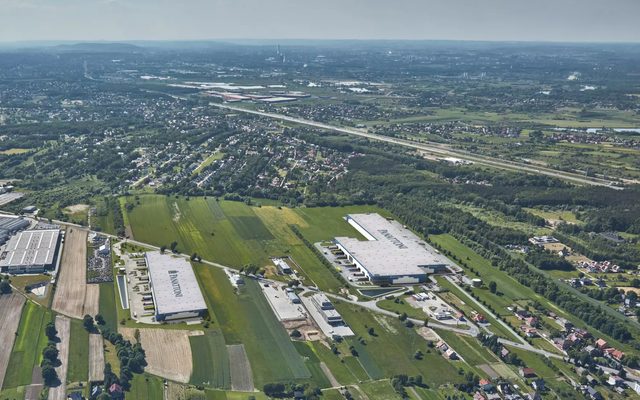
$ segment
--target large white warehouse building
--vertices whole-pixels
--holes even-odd
[[[348,259],[371,281],[377,284],[408,284],[424,282],[428,273],[446,271],[449,261],[412,232],[396,221],[387,219],[375,213],[366,214],[350,214],[345,217],[346,221],[362,234],[367,240],[362,240],[346,237],[337,237],[333,240],[340,250],[344,252]]]
[[[18,233],[10,239],[6,245],[5,249],[0,255],[0,271],[7,272],[13,274],[35,274],[54,269],[60,247],[60,229],[49,229],[47,230],[27,230]]]
[[[157,252],[146,252],[145,257],[148,268],[153,299],[155,304],[157,321],[167,321],[201,317],[206,313],[207,307],[191,265],[188,261],[181,257],[175,257]]]

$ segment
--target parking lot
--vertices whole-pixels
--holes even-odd
[[[460,316],[458,311],[443,300],[434,293],[427,292],[423,292],[406,298],[406,302],[413,307],[422,309],[431,319],[436,320],[440,323],[452,325],[466,324],[466,321],[459,320]]]
[[[289,298],[284,286],[263,282],[261,284],[261,288],[264,294],[279,320],[282,321],[299,320],[307,318],[306,311],[301,303],[294,304]]]
[[[124,265],[120,265],[119,274],[123,274],[126,278],[129,306],[132,319],[145,323],[156,323],[155,318],[155,308],[149,282],[148,270],[143,253],[125,253],[120,254]],[[117,251],[119,246],[115,245]]]
[[[316,243],[315,245],[317,249],[321,251],[324,256],[351,286],[369,288],[378,286],[371,283],[361,271],[353,264],[347,260],[346,255],[338,250],[336,246],[324,246],[320,243]]]

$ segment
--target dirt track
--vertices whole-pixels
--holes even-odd
[[[48,399],[51,400],[66,400],[66,382],[68,367],[69,341],[70,341],[70,319],[65,316],[57,315],[55,321],[55,326],[57,330],[60,341],[57,345],[59,352],[59,357],[61,364],[56,370],[59,379],[61,383],[57,386],[50,389]]]
[[[103,339],[100,334],[89,334],[89,381],[92,382],[102,381],[104,378],[104,371],[105,363],[104,354]]]
[[[52,309],[60,313],[71,317],[80,319],[87,313],[93,316],[96,314],[99,306],[99,290],[97,286],[89,289],[89,293],[87,293],[86,275],[86,260],[87,232],[72,228],[67,229],[61,260],[60,271],[58,275]]]
[[[15,333],[18,329],[21,314],[25,298],[19,294],[13,293],[9,295],[0,295],[0,383],[0,389],[2,386],[16,334]]]
[[[202,331],[174,330],[175,329],[152,329],[144,328],[139,330],[141,342],[146,354],[146,359],[148,364],[145,371],[158,376],[179,382],[186,383],[189,381],[192,371],[192,354],[190,345],[189,336],[203,334]],[[120,328],[119,332],[126,338],[135,343],[134,333],[136,329],[130,328]]]

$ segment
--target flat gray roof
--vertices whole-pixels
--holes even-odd
[[[172,314],[184,312],[203,310],[207,309],[205,301],[190,263],[182,257],[175,257],[171,255],[166,255],[159,252],[146,252],[145,256],[147,263],[151,285],[153,291],[157,314]]]
[[[426,274],[422,268],[433,266],[451,265],[448,260],[415,234],[396,221],[387,219],[375,213],[369,214],[349,214],[344,218],[368,240],[362,240],[346,237],[336,237],[335,241],[339,244],[373,276],[397,276]]]
[[[20,232],[11,238],[8,242],[2,260],[0,260],[0,267],[20,267],[51,265],[54,263],[54,257],[56,250],[60,233],[59,229],[51,229],[49,230],[29,230]]]
[[[0,230],[4,230],[13,233],[11,232],[29,227],[30,224],[29,221],[21,218],[11,217],[0,216]]]

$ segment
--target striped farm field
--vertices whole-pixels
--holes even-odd
[[[190,380],[190,384],[205,386],[222,389],[230,389],[231,385],[231,381],[229,361],[229,357],[222,332],[217,331],[209,331],[205,335],[199,336],[193,336],[189,338],[192,351],[193,363],[193,371]]]

